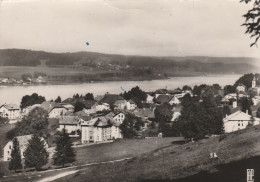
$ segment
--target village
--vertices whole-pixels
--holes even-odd
[[[0,107],[0,116],[9,120],[4,121],[14,125],[20,122],[30,114],[30,112],[38,108],[45,110],[48,114],[48,120],[51,127],[48,138],[55,137],[56,132],[65,129],[73,141],[73,145],[81,146],[106,142],[112,142],[115,140],[126,138],[137,138],[142,139],[152,137],[167,137],[163,130],[158,129],[158,124],[155,112],[156,108],[165,104],[171,108],[170,114],[171,114],[169,126],[174,126],[184,111],[182,111],[183,106],[182,101],[184,97],[188,95],[191,97],[196,96],[199,87],[202,94],[206,88],[205,84],[198,87],[196,85],[193,90],[188,86],[184,86],[183,89],[178,88],[174,90],[164,89],[160,89],[153,92],[144,92],[138,87],[133,88],[132,90],[123,94],[112,94],[98,95],[94,98],[93,94],[89,93],[84,96],[76,94],[71,98],[67,98],[62,101],[59,96],[56,100],[46,101],[41,100],[39,104],[24,104],[28,106],[25,106],[21,104],[22,108],[15,104],[5,104]],[[239,83],[232,94],[232,89],[226,89],[231,86],[227,86],[222,90],[217,83],[212,86],[218,89],[214,97],[218,102],[218,107],[227,107],[231,110],[223,116],[223,132],[228,133],[247,128],[250,125],[258,125],[260,122],[259,113],[256,111],[260,101],[260,86],[258,86],[256,76],[254,75],[251,84],[249,89],[244,85]],[[4,145],[2,156],[2,161],[7,161],[11,160],[11,156],[13,141],[7,141]],[[32,135],[25,135],[21,136],[16,136],[20,144],[21,155],[23,154]],[[242,98],[251,98],[252,102],[248,108],[256,108],[249,112],[247,110],[243,112],[238,101]],[[50,147],[53,154],[53,143],[45,138],[46,148]],[[130,136],[127,129],[122,126],[123,124],[133,130],[135,133]],[[33,98],[42,97],[35,94],[30,95],[25,98]],[[133,128],[127,125],[130,120],[133,120]],[[252,91],[254,94],[252,97]]]

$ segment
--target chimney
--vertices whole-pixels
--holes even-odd
[[[233,101],[233,108],[237,108],[237,101]]]
[[[246,114],[248,114],[248,110],[246,110]]]

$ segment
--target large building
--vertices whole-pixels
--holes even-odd
[[[223,120],[224,125],[224,129],[225,133],[228,133],[236,131],[241,129],[245,129],[248,125],[250,123],[254,125],[258,125],[259,123],[259,118],[255,118],[248,114],[241,111],[238,111],[234,113],[225,117]]]
[[[19,118],[20,116],[20,107],[18,105],[14,104],[5,104],[1,106],[0,109],[0,115],[3,117],[9,118],[11,120],[15,120]]]
[[[123,113],[113,114],[115,113],[110,113],[105,116],[97,117],[85,122],[81,123],[81,127],[82,143],[96,142],[100,142],[109,140],[113,140],[119,138],[123,138],[121,131],[119,127],[122,123],[125,117]]]

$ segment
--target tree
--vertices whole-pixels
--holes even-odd
[[[241,24],[246,27],[246,34],[250,34],[251,36],[251,38],[255,38],[255,41],[249,46],[251,47],[258,44],[257,43],[257,42],[260,37],[260,0],[241,0],[241,2],[250,3],[248,2],[253,2],[253,7],[245,14],[242,16],[246,19],[244,24]]]
[[[123,96],[126,100],[130,100],[131,99],[136,103],[138,107],[142,107],[142,101],[146,101],[147,96],[145,92],[141,90],[138,86],[135,87],[130,90],[131,91],[125,92],[124,92]]]
[[[121,131],[124,138],[132,138],[137,135],[137,132],[141,130],[141,129],[144,125],[143,121],[139,118],[135,116],[132,114],[127,114],[123,122],[119,127]]]
[[[23,96],[22,100],[21,101],[21,106],[20,104],[21,109],[25,108],[25,107],[34,105],[35,104],[40,104],[44,102],[45,101],[45,97],[41,96],[36,93],[33,93],[30,97],[30,95]]]
[[[231,85],[226,85],[224,88],[224,95],[226,95],[232,93],[236,93],[236,87]]]
[[[185,85],[185,87],[184,85],[182,90],[188,90],[192,91],[192,88],[189,86]]]
[[[16,124],[15,128],[7,132],[6,137],[11,140],[16,136],[27,135],[32,134],[36,134],[45,138],[49,137],[48,136],[48,112],[42,108],[38,107],[37,107],[30,111],[28,115],[29,116],[24,117],[21,121]]]
[[[74,162],[75,160],[75,156],[76,156],[74,151],[72,147],[72,143],[68,134],[66,130],[64,129],[60,132],[59,133],[55,142],[56,144],[55,153],[53,158],[54,160],[54,165],[63,165],[63,168],[65,164]]]
[[[82,102],[78,101],[75,103],[74,109],[74,113],[82,110],[86,107],[85,106]]]
[[[248,98],[245,97],[241,99],[241,107],[242,105],[241,111],[245,113],[247,112],[250,116],[252,113],[250,105],[250,100],[249,102]]]
[[[16,139],[18,138],[14,138],[13,141],[13,147],[11,153],[11,159],[9,165],[9,170],[15,170],[15,173],[17,169],[22,169],[22,166],[21,161],[22,163],[20,149],[18,140]]]
[[[86,100],[94,100],[94,97],[92,93],[87,93],[84,98]]]
[[[34,168],[33,167],[37,170],[39,170],[45,165],[48,163],[48,159],[49,155],[46,149],[45,143],[46,142],[39,137],[40,136],[34,135],[33,135],[31,139],[28,141],[28,145],[24,153],[25,161],[25,166],[30,168]]]
[[[59,103],[61,103],[61,97],[59,95],[54,102]]]
[[[256,114],[257,119],[258,118],[260,118],[260,108],[259,106]]]
[[[230,107],[227,105],[225,105],[222,109],[223,117],[226,117],[226,115],[230,115],[231,113]]]
[[[173,113],[172,109],[173,107],[168,103],[164,103],[162,104],[157,106],[154,112],[155,116],[155,121],[159,123],[159,131],[163,133],[164,136],[171,136],[170,127],[170,125],[169,127],[172,117]]]

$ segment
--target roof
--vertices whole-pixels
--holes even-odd
[[[236,111],[236,112],[229,115],[224,118],[225,122],[232,121],[244,120],[245,121],[250,121],[252,120],[252,116],[248,114],[241,111]]]
[[[76,116],[64,116],[59,119],[59,124],[68,125],[77,125],[79,122],[79,118]]]
[[[80,116],[86,116],[90,115],[86,113],[82,110],[77,112],[76,111],[75,115]]]
[[[45,101],[47,102],[43,102],[41,105],[42,108],[49,112],[50,112],[55,108],[64,108],[65,110],[65,107],[58,103],[53,102],[49,101]]]
[[[85,105],[86,110],[87,109],[91,109],[92,106],[96,103],[98,103],[94,100],[86,100],[84,101],[81,102]]]
[[[182,91],[178,90],[168,90],[168,93],[171,94],[179,94],[184,93]]]
[[[162,103],[169,102],[171,98],[171,96],[167,95],[160,95],[154,100],[158,103]]]
[[[166,94],[168,92],[167,89],[159,89],[154,92],[157,94]]]
[[[3,105],[6,109],[11,110],[20,110],[20,107],[18,105],[14,104],[5,104]]]
[[[147,117],[148,118],[155,118],[154,111],[152,109],[144,108],[138,108],[134,110],[133,113],[137,116],[143,118]]]
[[[112,105],[118,100],[124,100],[124,98],[118,95],[114,94],[106,94],[100,101],[100,103],[109,103],[107,104]]]
[[[127,101],[123,99],[124,100],[116,100],[114,104],[114,105],[127,104]]]
[[[127,101],[131,104],[135,104],[135,102],[134,101],[130,99],[130,100]]]

